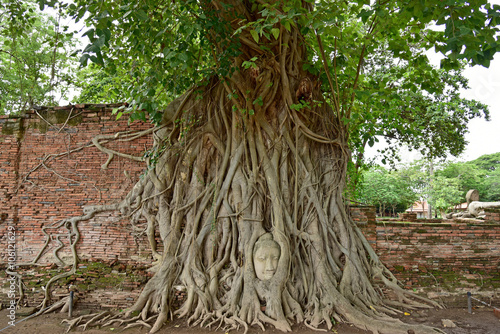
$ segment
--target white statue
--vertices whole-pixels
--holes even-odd
[[[482,216],[485,214],[484,211],[485,208],[496,208],[500,207],[500,202],[484,202],[474,201],[470,203],[468,207],[468,211],[471,215],[475,217]]]
[[[254,246],[253,253],[253,257],[254,267],[257,278],[264,281],[271,279],[274,275],[276,271],[281,253],[281,250],[279,244],[273,240],[271,233],[266,233],[257,240]]]
[[[479,195],[478,190],[472,189],[467,192],[466,196],[467,204],[468,204],[467,209],[465,212],[451,214],[447,215],[447,218],[485,218],[485,213],[484,208],[500,208],[500,202],[479,202]]]

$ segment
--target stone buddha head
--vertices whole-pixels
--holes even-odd
[[[281,253],[280,247],[278,243],[274,241],[271,233],[266,233],[257,240],[254,246],[253,253],[253,257],[254,267],[257,278],[264,281],[271,279],[274,275],[276,271]]]

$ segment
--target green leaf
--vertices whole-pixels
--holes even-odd
[[[252,104],[258,104],[259,106],[263,106],[263,101],[262,96],[260,96],[252,102],[254,103]]]
[[[274,29],[271,29],[271,32],[276,40],[278,40],[280,32],[280,29],[276,28],[272,28]]]
[[[251,31],[250,29],[250,33],[257,44],[259,41],[259,35],[257,31],[252,29]]]
[[[81,66],[87,66],[87,65],[90,55],[85,53],[85,54],[82,55],[79,60]]]
[[[291,32],[291,25],[290,20],[283,20],[282,23],[285,28],[288,32]]]
[[[139,19],[145,21],[149,19],[148,15],[142,10],[138,10],[136,14]]]
[[[357,16],[360,17],[362,19],[363,23],[366,23],[369,17],[373,14],[375,10],[370,10],[362,9],[359,15]]]

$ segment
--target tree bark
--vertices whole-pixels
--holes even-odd
[[[292,26],[289,31],[277,23],[280,32],[278,41],[261,36],[258,44],[246,27],[239,36],[241,55],[235,58],[232,65],[238,70],[226,78],[213,77],[206,85],[190,90],[173,102],[164,113],[163,125],[155,134],[158,155],[145,176],[116,208],[136,221],[147,221],[153,256],[158,259],[155,276],[148,282],[135,304],[128,310],[127,315],[140,313],[142,322],[157,314],[150,332],[154,333],[173,315],[187,318],[188,324],[228,328],[271,325],[283,331],[290,331],[293,324],[304,322],[309,327],[318,328],[323,325],[330,329],[334,322],[348,321],[358,327],[378,333],[401,333],[411,329],[418,333],[434,332],[431,328],[419,325],[407,325],[390,317],[401,312],[400,308],[433,307],[438,305],[400,288],[394,276],[381,263],[362,233],[350,218],[343,196],[349,152],[347,144],[347,131],[338,114],[325,101],[317,79],[302,69],[306,56],[306,48],[298,27]],[[280,256],[273,276],[267,280],[257,279],[253,255],[256,242],[267,232],[279,246]],[[220,11],[221,21],[230,22],[235,30],[243,25],[241,17],[253,22],[260,16],[243,1],[225,1],[234,7],[228,12],[216,1],[202,4]],[[185,286],[187,295],[180,309],[172,309],[175,285]],[[87,210],[97,213],[110,207],[94,207]],[[247,69],[242,66],[245,61],[253,63]]]

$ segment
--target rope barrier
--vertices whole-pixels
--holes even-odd
[[[471,296],[472,299],[477,301],[489,307],[492,307],[491,304],[488,304],[476,298],[472,297]]]
[[[491,303],[489,304],[472,296],[471,292],[467,292],[468,302],[468,312],[471,313],[472,313],[472,309],[471,300],[474,300],[488,307],[496,310],[500,310],[500,309],[497,308],[491,305]]]

